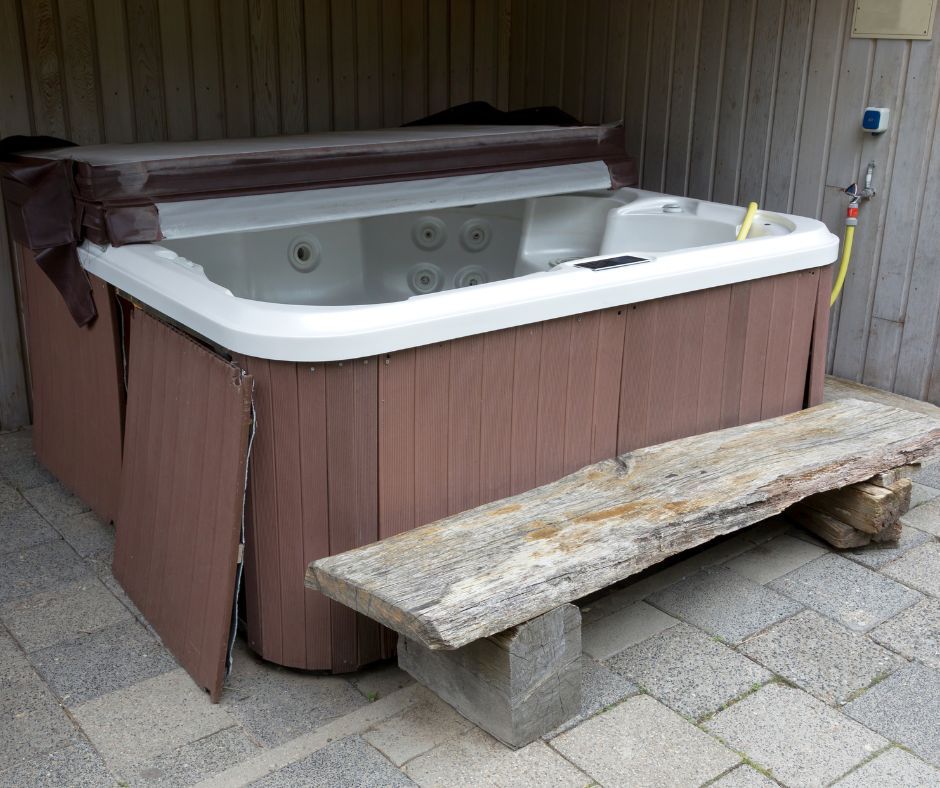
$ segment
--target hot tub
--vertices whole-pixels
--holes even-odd
[[[409,179],[322,184],[305,191],[272,188],[193,195],[192,167],[187,195],[162,196],[154,158],[130,172],[150,190],[147,204],[108,203],[107,188],[128,190],[128,168],[120,181],[101,178],[78,256],[98,293],[104,288],[203,342],[253,376],[255,420],[246,510],[244,615],[250,644],[262,657],[290,667],[349,671],[389,653],[393,642],[373,623],[303,587],[306,563],[556,479],[586,464],[654,443],[791,412],[821,400],[831,265],[838,240],[817,220],[760,211],[747,240],[736,242],[743,208],[625,188],[596,157],[566,152],[563,162],[536,156],[527,170],[508,165],[433,173],[409,167]],[[111,166],[116,154],[91,150],[78,160]],[[120,246],[101,227],[124,227]]]

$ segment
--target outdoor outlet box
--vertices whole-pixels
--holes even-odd
[[[886,131],[889,123],[890,112],[889,108],[867,107],[864,111],[862,119],[862,129],[873,134],[880,134]]]
[[[876,38],[929,40],[932,36],[933,25],[936,13],[937,0],[855,0],[852,34],[852,38]]]

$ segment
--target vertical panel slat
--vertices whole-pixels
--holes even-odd
[[[515,494],[536,486],[535,462],[539,399],[538,392],[542,337],[542,324],[520,326],[516,331],[515,355],[513,377],[511,474],[511,493]]]
[[[670,101],[664,188],[669,193],[683,195],[686,191],[690,164],[692,125],[696,101],[695,86],[695,75],[697,64],[700,28],[702,21],[702,0],[678,0],[675,30],[675,51],[671,79],[672,86]]]
[[[382,125],[387,128],[401,125],[403,117],[403,71],[402,67],[403,51],[402,46],[403,24],[408,24],[407,20],[403,20],[401,0],[387,0],[381,4],[382,13],[381,26],[381,45],[382,59],[381,74]]]
[[[487,502],[506,497],[511,494],[511,463],[513,399],[513,377],[515,354],[516,332],[512,329],[485,334],[484,339],[482,373],[480,462],[480,484],[481,502]]]
[[[415,527],[415,464],[416,417],[415,384],[416,353],[413,349],[380,357],[378,370],[379,414],[378,430],[379,472],[379,538],[385,538]]]
[[[59,61],[59,38],[52,0],[35,0],[21,4],[26,47],[29,60],[29,75],[31,86],[33,122],[35,133],[61,137],[66,137],[68,129],[67,120],[64,112],[65,100],[63,85],[62,65]]]
[[[428,17],[427,0],[402,0],[402,76],[403,84],[402,107],[403,121],[408,122],[423,117],[428,112],[428,35],[427,31]]]
[[[100,114],[95,50],[92,29],[91,8],[87,0],[58,0],[59,20],[62,39],[65,44],[62,49],[62,61],[69,120],[68,132],[70,139],[80,144],[94,144],[102,141],[101,119]]]
[[[735,202],[746,105],[748,75],[752,42],[751,34],[756,0],[730,0],[724,62],[722,74],[722,86],[712,194],[712,199],[721,202]]]
[[[332,60],[331,37],[331,17],[329,0],[304,0],[305,48],[304,58],[306,70],[307,131],[329,130],[332,126],[333,119],[332,98]]]
[[[751,289],[754,283],[744,282],[730,286],[730,301],[728,311],[728,324],[722,370],[721,410],[719,427],[724,428],[738,424],[742,386],[742,376]]]
[[[793,318],[791,329],[784,388],[783,406],[784,412],[794,412],[802,407],[805,394],[807,373],[809,365],[810,346],[819,280],[817,270],[813,270],[798,272]]]
[[[647,439],[647,405],[650,393],[650,372],[653,361],[652,342],[659,302],[652,301],[626,306],[625,311],[625,325],[617,451],[618,455],[649,443]]]
[[[588,2],[567,2],[565,11],[563,53],[563,68],[559,106],[576,118],[583,119],[582,105],[584,89],[585,71],[585,42]]]
[[[648,394],[644,409],[646,413],[646,444],[656,444],[669,440],[675,435],[676,407],[676,395],[678,391],[679,362],[682,337],[679,330],[689,296],[681,295],[662,299],[655,313],[655,320],[650,341],[651,364],[648,374]]]
[[[630,9],[629,34],[624,105],[624,120],[627,151],[636,158],[640,180],[642,184],[647,112],[648,91],[650,64],[650,38],[652,17],[650,0],[632,0]]]
[[[564,473],[564,457],[565,434],[563,427],[566,409],[567,386],[573,317],[545,322],[542,327],[537,407],[535,478],[536,486],[560,478]]]
[[[450,97],[450,41],[451,31],[449,13],[450,3],[443,0],[428,0],[427,7],[428,64],[427,77],[427,112],[434,113],[445,109],[454,101]]]
[[[306,567],[303,563],[304,548],[303,529],[304,518],[302,490],[307,481],[301,474],[300,409],[298,386],[299,365],[287,362],[269,362],[273,426],[276,439],[274,450],[275,487],[277,514],[277,557],[279,570],[282,632],[282,660],[285,665],[302,668],[306,667],[305,608],[305,595],[302,580]]]
[[[707,290],[703,334],[700,384],[697,413],[697,431],[702,432],[713,431],[722,426],[722,395],[725,371],[726,367],[725,363],[732,291],[731,285]]]
[[[165,110],[168,138],[174,140],[190,140],[196,135],[195,110],[193,98],[192,46],[186,0],[159,0],[160,35],[162,51],[161,57],[165,90]]]
[[[221,69],[221,52],[220,29],[217,4],[212,0],[189,0],[191,39],[195,44],[192,51],[193,84],[196,119],[196,137],[203,139],[216,139],[224,136],[224,93]]]
[[[160,42],[160,26],[156,0],[128,0],[127,11],[128,34],[136,127],[136,139],[141,142],[165,139],[167,135],[162,64]]]
[[[706,339],[706,313],[709,300],[709,291],[700,291],[686,295],[683,299],[678,322],[673,328],[681,339],[677,353],[676,378],[673,419],[671,437],[676,438],[692,435],[698,433],[698,408],[702,387],[702,369],[706,362],[704,354]]]
[[[621,376],[624,348],[624,335],[626,320],[626,308],[618,308],[601,311],[599,321],[598,346],[594,394],[591,462],[614,457],[617,453],[618,423],[620,402]]]
[[[763,391],[760,412],[761,418],[771,418],[783,414],[792,328],[797,310],[798,274],[794,273],[777,277],[774,282],[772,307],[770,317],[767,353],[763,381]]]
[[[220,33],[222,48],[222,63],[223,83],[225,94],[225,134],[229,137],[243,137],[251,135],[253,126],[252,85],[250,63],[250,45],[247,0],[227,0],[219,5]]]
[[[595,400],[596,394],[595,390],[601,317],[601,312],[593,312],[575,317],[570,325],[570,345],[563,425],[564,429],[564,473],[572,472],[591,463]]]
[[[626,76],[627,46],[629,42],[630,18],[630,3],[607,3],[608,13],[606,32],[607,38],[604,61],[606,70],[604,81],[602,122],[620,121],[625,119],[624,97]],[[594,46],[593,39],[589,41],[589,46]]]
[[[451,106],[469,101],[472,95],[473,77],[473,57],[474,35],[473,3],[453,0],[449,4],[449,102]]]
[[[447,466],[448,508],[450,512],[459,512],[477,505],[480,500],[480,470],[481,410],[483,354],[484,337],[478,335],[455,340],[451,344],[451,353],[448,410],[448,449]]]
[[[302,560],[305,568],[312,561],[330,554],[329,526],[327,444],[326,381],[325,368],[321,365],[302,365],[297,367],[297,385],[299,408],[300,465],[303,542]],[[315,590],[305,589],[304,603],[306,652],[307,668],[322,670],[332,667],[331,610],[329,599]]]
[[[333,59],[332,64],[333,128],[339,130],[348,130],[356,127],[357,117],[357,104],[355,4],[346,0],[331,0],[331,50]]]
[[[376,0],[356,0],[356,46],[357,116],[357,128],[372,129],[382,127],[382,96],[381,65],[382,59],[381,17],[383,4]]]
[[[417,525],[423,525],[445,516],[448,512],[447,460],[448,456],[449,430],[448,412],[450,371],[450,343],[424,346],[415,350],[415,519]]]
[[[747,320],[744,330],[745,335],[738,423],[747,423],[758,420],[761,416],[762,397],[773,303],[775,283],[773,279],[762,279],[751,282]]]
[[[278,134],[280,130],[280,110],[277,34],[277,10],[274,4],[265,0],[249,0],[249,33],[254,132],[257,137]]]
[[[281,121],[281,134],[296,134],[305,131],[307,120],[307,110],[306,106],[307,92],[306,87],[304,14],[301,0],[277,0],[277,46],[279,65],[279,110]]]

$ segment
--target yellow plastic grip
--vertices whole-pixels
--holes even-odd
[[[747,209],[740,231],[738,233],[736,240],[741,241],[747,238],[749,232],[755,215],[758,209],[758,204],[755,202],[750,202]]]

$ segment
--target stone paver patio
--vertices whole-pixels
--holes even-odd
[[[230,785],[395,786],[815,786],[940,786],[940,473],[936,464],[920,473],[904,537],[896,547],[836,552],[779,519],[767,521],[584,602],[584,703],[581,717],[520,751],[511,751],[462,718],[390,664],[344,677],[310,675],[262,663],[239,641],[222,702],[212,706],[152,633],[109,572],[113,534],[34,460],[28,431],[0,434],[0,786]]]

